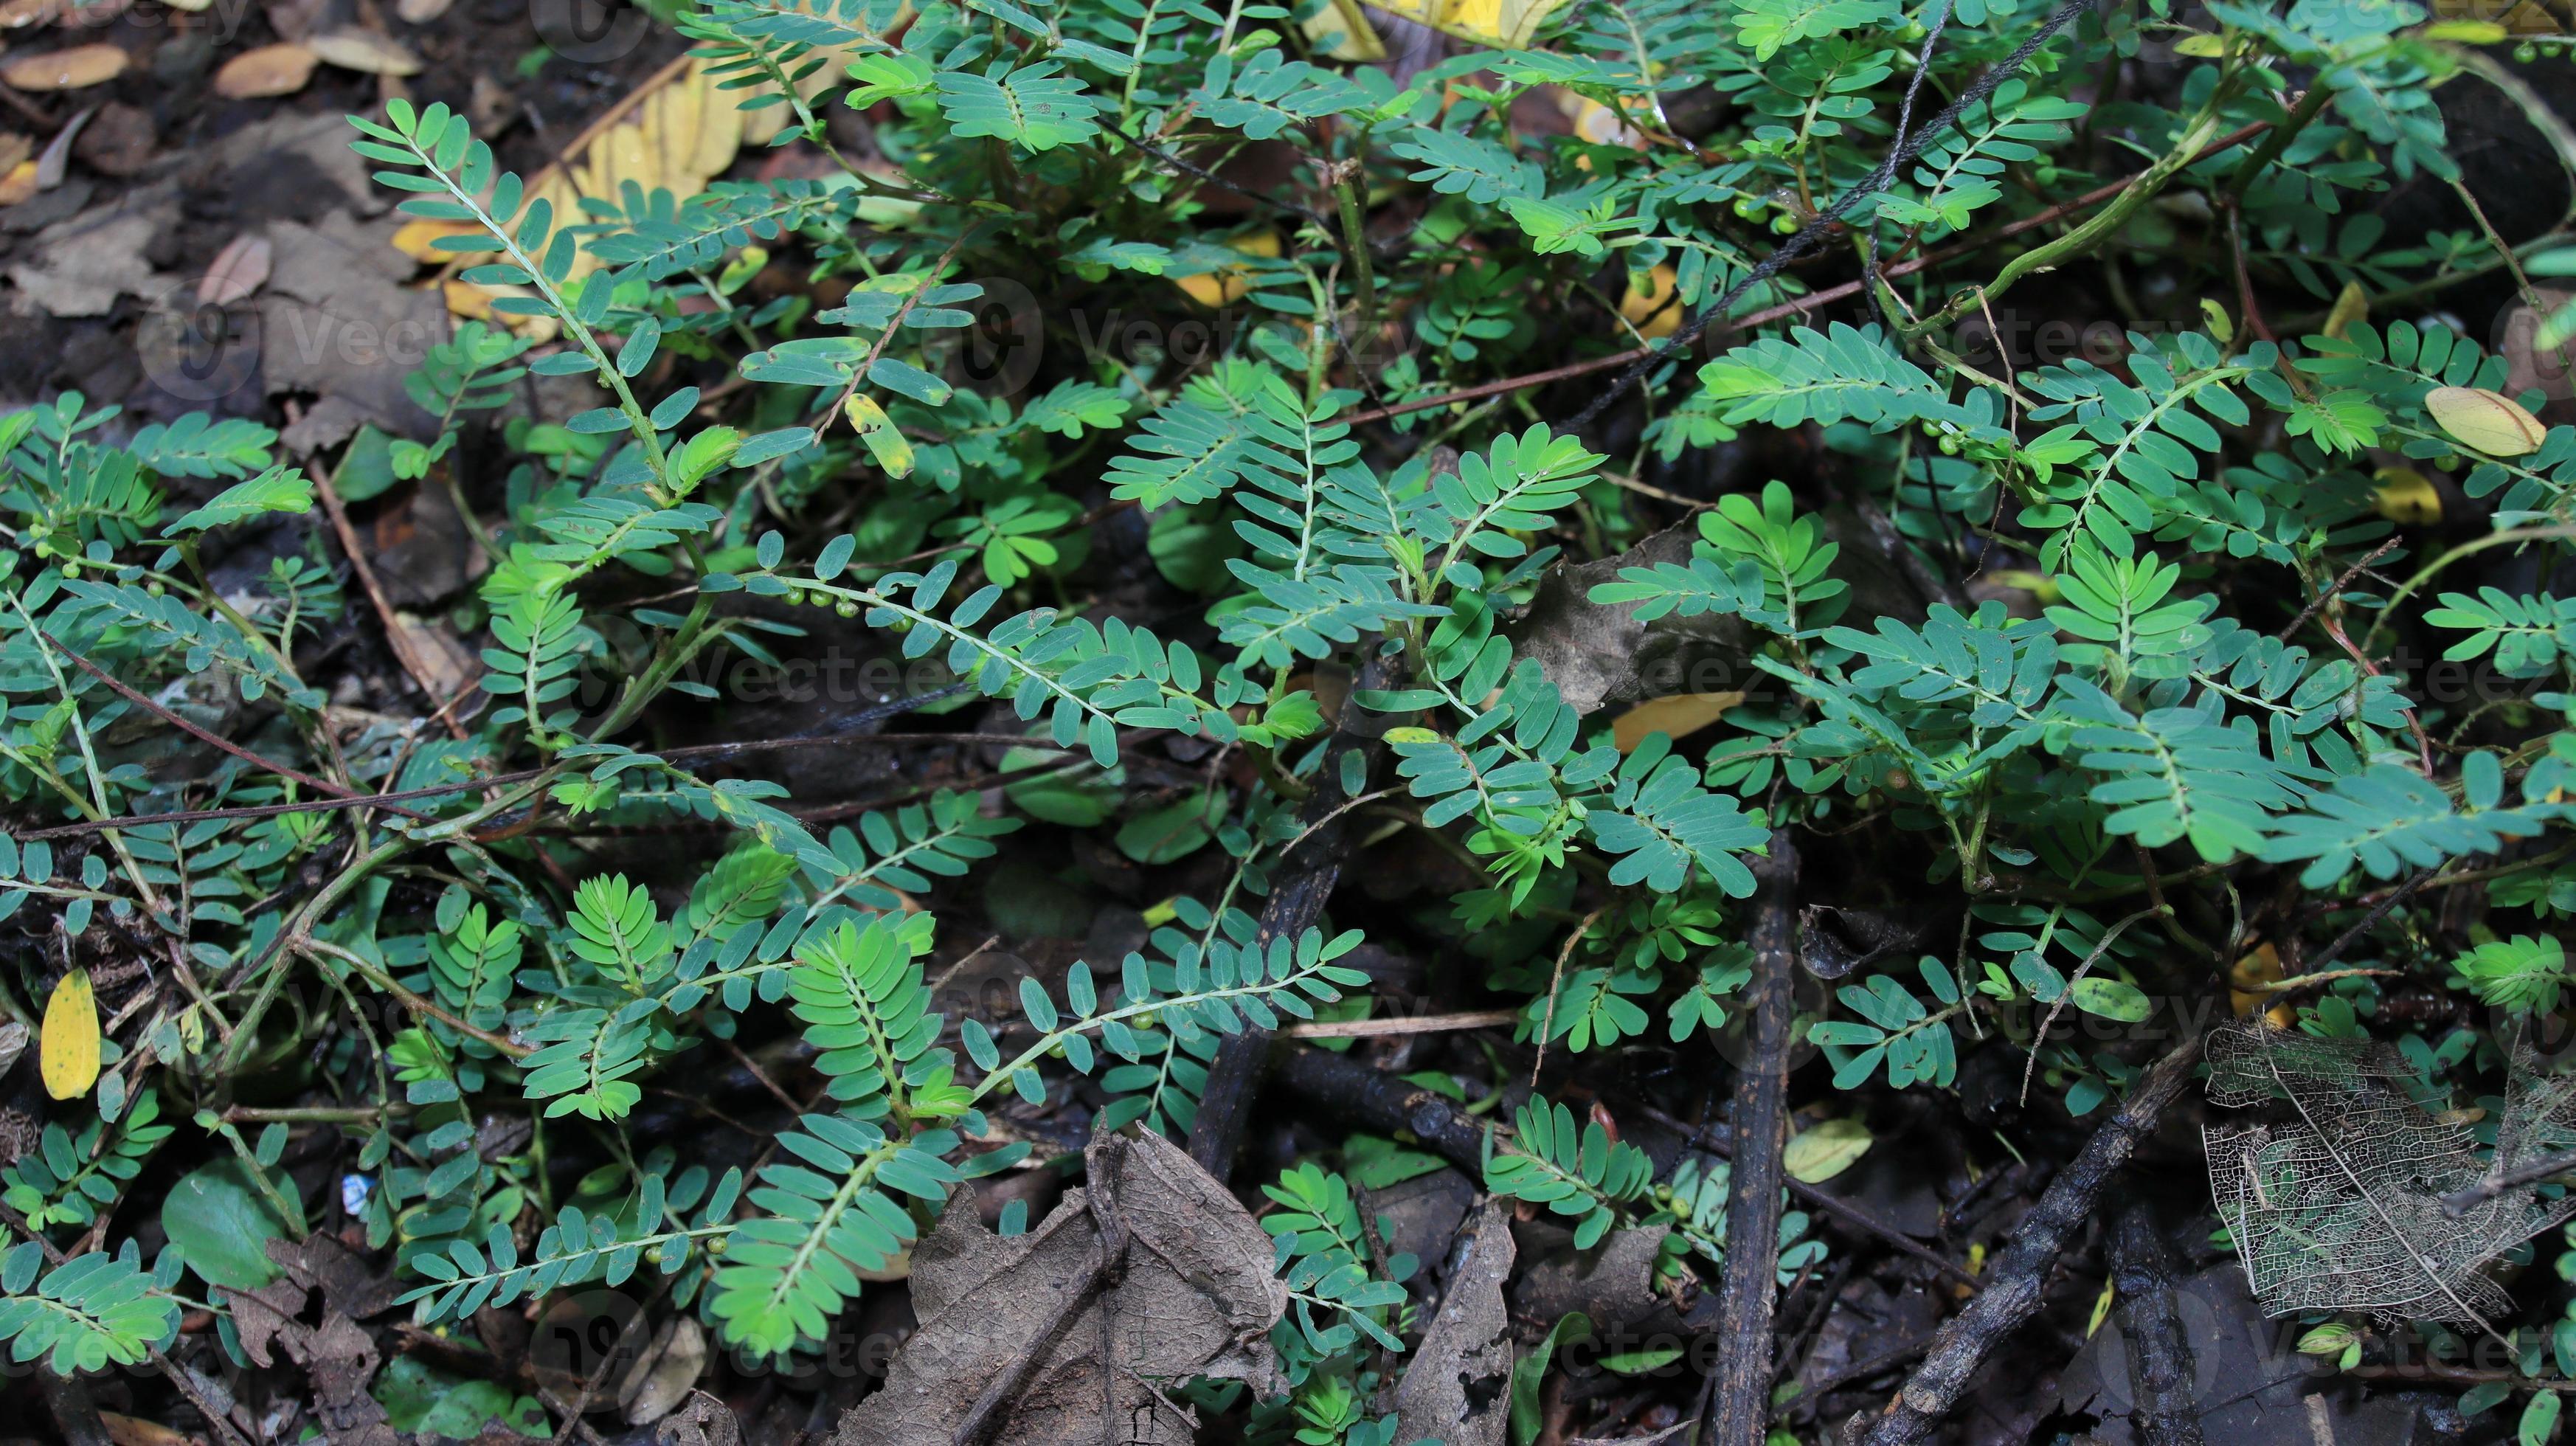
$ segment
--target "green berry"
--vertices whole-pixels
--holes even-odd
[[[1778,234],[1786,235],[1793,234],[1799,229],[1799,222],[1792,216],[1784,214],[1773,218],[1769,228]]]
[[[845,619],[856,618],[861,610],[856,602],[848,600],[839,601],[835,608],[837,615]]]
[[[2516,46],[2512,54],[2515,61],[2522,64],[2531,64],[2538,59],[2538,47],[2528,41]]]

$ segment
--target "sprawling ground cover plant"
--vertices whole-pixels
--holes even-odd
[[[556,200],[435,103],[352,118],[356,148],[493,299],[412,381],[443,432],[392,457],[409,478],[509,445],[516,469],[479,504],[481,690],[392,717],[336,702],[297,645],[351,602],[329,568],[290,553],[248,582],[215,569],[284,515],[340,503],[264,426],[196,417],[137,430],[75,396],[9,417],[0,685],[8,1013],[40,1031],[52,1117],[10,1174],[0,1336],[57,1371],[150,1360],[189,1309],[259,1281],[180,1238],[147,1259],[120,1201],[159,1151],[209,1143],[244,1218],[303,1224],[281,1152],[315,1125],[350,1133],[348,1213],[393,1257],[424,1325],[590,1283],[640,1281],[746,1358],[810,1351],[963,1181],[1059,1152],[1009,1111],[1080,1097],[1094,1127],[1189,1132],[1226,1036],[1370,1008],[1360,927],[1258,927],[1289,854],[1346,814],[1441,856],[1460,884],[1384,942],[1469,957],[1544,1057],[1657,1041],[1709,1053],[1752,975],[1745,905],[1777,837],[1860,838],[1911,873],[1832,900],[1903,924],[1839,958],[1833,997],[1801,1023],[1839,1088],[1949,1090],[1977,1051],[2034,1063],[2050,1107],[2086,1115],[2124,1086],[2135,1053],[2033,1040],[2042,1015],[2144,1024],[2176,998],[2407,1049],[2424,1099],[2474,1101],[2563,984],[2576,606],[2556,592],[2576,523],[2576,436],[2440,309],[2453,289],[2548,272],[2552,251],[2474,227],[2387,246],[2369,195],[2399,182],[2459,188],[2434,89],[2488,84],[2537,104],[2490,51],[2502,30],[2374,0],[2057,9],[2003,0],[1587,0],[1414,69],[1367,63],[1351,12],[1246,4],[707,0],[680,24],[745,107],[788,107],[778,143],[827,156],[827,175]],[[864,720],[974,707],[1026,731],[990,790],[811,799],[759,778],[772,755],[697,742],[735,662],[780,666],[823,638],[865,637],[905,662],[902,695]],[[1374,1393],[1410,1326],[1343,1176],[1307,1163],[1267,1186],[1295,1307],[1277,1334],[1289,1394],[1247,1404],[1259,1430],[1384,1441]],[[1154,906],[1144,941],[1017,985],[1005,1018],[938,1008],[932,971],[1013,925],[960,887],[1032,824],[1200,881]],[[1639,1223],[1665,1230],[1668,1281],[1723,1260],[1724,1172],[1671,1175],[1566,1104],[1539,1096],[1495,1115],[1486,1187],[1569,1219],[1581,1244]],[[746,1153],[635,1129],[651,1095],[739,1061],[794,1112]],[[1575,685],[1541,658],[1635,649],[1665,629],[1712,641],[1728,671],[1690,720],[1625,708],[1668,687]],[[2097,275],[2121,326],[2085,355],[1992,345],[1997,322],[2069,273]],[[2362,914],[2393,943],[2296,993],[2279,967]],[[2412,923],[2471,885],[2498,915],[2453,967]],[[1107,347],[1044,300],[1072,291],[1158,322],[1153,344]],[[2386,971],[2414,968],[2494,1012],[2384,1017]],[[636,834],[714,844],[678,883],[609,861]],[[191,777],[164,765],[175,715],[233,744]],[[2200,288],[2141,308],[2120,279],[2143,256]],[[1108,552],[1143,547],[1153,599],[1102,590]],[[1823,1254],[1792,1215],[1784,1280]],[[2153,61],[2160,83],[2107,94],[2098,78]],[[532,393],[577,407],[485,425]],[[865,112],[869,149],[845,148],[837,107]],[[1036,353],[993,364],[997,327]]]

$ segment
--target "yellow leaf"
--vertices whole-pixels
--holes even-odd
[[[1417,726],[1406,725],[1387,729],[1382,735],[1383,740],[1389,743],[1431,744],[1441,742],[1441,737],[1435,730]]]
[[[1387,58],[1383,42],[1367,18],[1359,0],[1331,0],[1301,23],[1305,34],[1330,59],[1347,62],[1376,62]],[[1321,44],[1328,40],[1334,41],[1329,47]]]
[[[40,1050],[40,1073],[48,1094],[57,1101],[85,1096],[100,1075],[101,1039],[91,980],[86,970],[74,969],[57,983],[49,999],[43,1020]]]
[[[2116,1283],[2107,1279],[2092,1308],[2085,1335],[2089,1339],[2096,1334],[2113,1309],[2116,1295]]]
[[[644,127],[656,159],[657,171],[678,194],[684,195],[703,188],[692,168],[701,129],[704,94],[685,78],[657,91],[644,105]]]
[[[1193,300],[1210,309],[1217,309],[1239,299],[1249,291],[1249,284],[1244,269],[1228,266],[1206,273],[1174,279],[1174,284]],[[1229,248],[1246,255],[1274,258],[1282,253],[1277,233],[1265,227],[1241,234],[1223,243]]]
[[[1613,722],[1613,739],[1620,754],[1630,753],[1653,733],[1662,733],[1676,741],[1716,722],[1723,713],[1745,701],[1742,691],[1729,691],[1672,695],[1647,701],[1622,713]]]
[[[1535,31],[1563,0],[1380,0],[1376,8],[1482,44],[1526,49]]]
[[[1782,1164],[1791,1178],[1807,1184],[1821,1183],[1842,1173],[1866,1153],[1875,1141],[1864,1123],[1855,1118],[1829,1119],[1796,1135],[1786,1144]]]
[[[400,227],[391,239],[393,248],[418,262],[445,261],[456,253],[440,250],[432,244],[441,237],[484,234],[480,223],[455,221],[413,220]]]
[[[844,410],[851,424],[882,470],[895,480],[907,477],[914,469],[914,450],[878,403],[865,395],[853,394],[846,402]]]
[[[693,63],[684,82],[699,95],[697,139],[693,153],[685,169],[688,174],[708,178],[720,175],[733,163],[743,136],[743,114],[734,106],[737,93],[716,90],[703,59]]]
[[[2223,57],[2226,53],[2227,43],[2224,36],[2216,34],[2201,33],[2190,35],[2175,43],[2174,50],[2177,54],[2198,58],[2214,59]]]
[[[603,189],[591,194],[623,204],[622,191],[624,183],[631,181],[648,194],[660,183],[658,158],[640,125],[622,124],[613,127],[593,144],[591,152]]]
[[[2467,448],[2491,457],[2517,457],[2539,449],[2547,432],[2540,422],[2516,402],[2492,390],[2443,386],[2426,395],[2425,405],[2442,429]]]
[[[2422,38],[2471,45],[2486,45],[2499,43],[2510,37],[2504,26],[2491,20],[2455,20],[2434,23],[2421,32]]]
[[[2223,346],[2233,341],[2234,324],[2226,308],[2214,298],[2203,297],[2200,302],[2206,329]]]
[[[25,160],[12,167],[5,177],[0,177],[0,206],[14,206],[34,196],[38,190],[39,166],[35,160]]]
[[[1648,143],[1644,134],[1635,128],[1621,112],[1597,101],[1568,92],[1560,92],[1559,106],[1568,119],[1575,137],[1595,144],[1644,149]],[[1580,169],[1591,170],[1590,157],[1578,155],[1577,162]]]
[[[2367,319],[2369,312],[2368,293],[2357,280],[2346,284],[2330,311],[2323,329],[2325,335],[2338,339],[2343,338],[2354,324]]]
[[[1677,272],[1671,265],[1657,265],[1644,275],[1645,286],[1639,286],[1639,273],[1630,273],[1627,289],[1621,301],[1621,314],[1646,340],[1658,340],[1671,335],[1680,327],[1684,309],[1676,298]]]
[[[2379,485],[2374,495],[2375,509],[2383,516],[2403,523],[2426,524],[2438,522],[2442,515],[2440,494],[2430,480],[2414,470],[2401,467],[2387,467],[2376,474]]]

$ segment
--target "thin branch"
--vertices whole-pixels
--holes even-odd
[[[2091,1213],[2098,1198],[2192,1076],[2203,1038],[2195,1032],[2144,1073],[2121,1109],[2095,1133],[2025,1217],[1987,1271],[1987,1288],[1941,1328],[1927,1357],[1869,1427],[1866,1446],[1913,1446],[1926,1440],[1962,1396],[1984,1360],[2040,1309],[2047,1279],[2063,1250]]]
[[[1436,395],[1336,416],[1336,422],[1356,425],[1510,393],[1674,354],[1682,348],[1668,344],[1633,348],[1535,372],[1521,374]],[[1913,275],[2048,225],[2113,198],[2146,175],[2141,171],[1982,234],[1880,270],[1880,280],[1890,281]],[[1705,329],[1713,335],[1735,335],[1797,317],[1864,293],[1868,283],[1863,279],[1835,285],[1731,320],[1714,320]],[[2272,122],[2257,121],[2210,143],[2190,163],[2195,164],[2242,144],[2272,128]]]
[[[1760,1446],[1768,1435],[1773,1377],[1773,1333],[1788,1121],[1787,1089],[1795,1000],[1798,857],[1787,829],[1774,829],[1761,870],[1762,889],[1749,937],[1757,974],[1750,987],[1751,1053],[1739,1072],[1734,1103],[1735,1150],[1726,1218],[1727,1242],[1718,1308],[1720,1335],[1731,1345],[1712,1368],[1702,1441],[1710,1446]]]
[[[77,666],[107,686],[125,700],[204,743],[263,770],[292,780],[343,800],[370,801],[361,792],[278,763],[251,752],[203,728],[120,681],[49,632],[38,629],[41,638]],[[389,812],[416,819],[426,819],[424,815],[402,808],[388,808]]]

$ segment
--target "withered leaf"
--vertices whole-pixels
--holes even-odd
[[[100,84],[121,75],[131,61],[126,51],[112,44],[98,43],[12,59],[0,66],[0,79],[24,91],[53,91],[79,89]]]
[[[693,1390],[680,1407],[662,1420],[653,1438],[657,1446],[741,1446],[742,1435],[738,1419],[730,1408],[711,1394]]]
[[[235,238],[218,253],[199,282],[195,293],[201,304],[221,307],[251,296],[266,282],[271,269],[272,247],[264,235],[247,233]]]
[[[419,57],[397,41],[371,31],[351,28],[313,35],[306,43],[307,48],[323,62],[339,67],[370,74],[401,76],[417,74],[424,66]]]
[[[690,1395],[692,1386],[707,1362],[709,1340],[696,1319],[681,1315],[664,1324],[621,1385],[617,1396],[630,1425],[649,1425],[669,1415]]]
[[[245,1291],[226,1286],[215,1286],[216,1298],[230,1309],[244,1352],[256,1364],[265,1368],[276,1364],[271,1347],[276,1345],[289,1359],[302,1360],[306,1355],[311,1331],[298,1320],[307,1303],[307,1291],[292,1280],[276,1280],[254,1291]]]
[[[1446,1286],[1438,1308],[1397,1389],[1398,1439],[1438,1438],[1452,1446],[1504,1446],[1509,1428],[1509,1381],[1515,1358],[1503,1285],[1517,1261],[1508,1208],[1499,1202],[1488,1202],[1466,1227],[1474,1233],[1467,1255]]]
[[[319,58],[314,51],[301,44],[281,43],[258,47],[235,56],[218,69],[212,81],[217,93],[231,100],[280,96],[295,93],[308,84]]]
[[[386,1410],[368,1391],[382,1359],[372,1340],[346,1316],[334,1312],[313,1333],[310,1345],[310,1373],[315,1413],[331,1446],[397,1446],[402,1439],[388,1424]]]
[[[1195,1438],[1192,1416],[1151,1384],[1197,1377],[1245,1380],[1266,1391],[1274,1369],[1266,1332],[1285,1312],[1285,1286],[1272,1274],[1272,1243],[1237,1200],[1182,1150],[1150,1131],[1138,1138],[1099,1136],[1089,1148],[1087,1182],[1027,1235],[1000,1238],[981,1225],[970,1186],[953,1193],[937,1226],[915,1249],[911,1291],[922,1325],[891,1363],[886,1387],[843,1415],[833,1446],[948,1446],[988,1388],[1000,1387],[1006,1416],[990,1439],[998,1446],[1048,1446],[1114,1439],[1135,1446],[1184,1446]],[[1125,1236],[1104,1286],[1086,1293],[1102,1258],[1105,1217]],[[1103,1413],[1112,1396],[1118,1417],[1105,1435]]]

